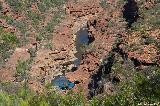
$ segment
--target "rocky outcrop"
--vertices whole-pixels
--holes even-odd
[[[83,59],[80,66],[79,67],[75,72],[70,72],[65,75],[72,81],[77,81],[81,82],[74,88],[74,91],[78,91],[79,87],[82,88],[85,93],[85,94],[87,97],[90,91],[89,85],[92,79],[92,76],[97,73],[98,69],[100,66],[103,60],[104,59],[108,57],[109,53],[113,48],[117,38],[118,38],[119,34],[123,34],[123,32],[125,29],[125,28],[121,26],[125,26],[125,23],[119,21],[120,17],[122,15],[115,15],[115,11],[118,13],[120,12],[116,11],[116,9],[114,12],[104,13],[102,12],[100,16],[95,18],[90,18],[90,20],[88,20],[87,27],[88,25],[88,30],[92,38],[93,36],[94,40],[90,45],[93,45],[87,51],[86,49],[86,54],[83,55]],[[110,22],[114,23],[112,24],[117,24],[117,26],[109,26]],[[118,16],[119,18],[117,18]],[[118,30],[115,30],[116,29]]]
[[[67,71],[71,71],[71,70],[74,66],[74,62],[77,58],[75,56],[76,50],[75,43],[76,33],[87,23],[88,17],[83,17],[79,19],[75,20],[74,19],[69,17],[68,19],[69,21],[63,23],[59,26],[55,32],[55,36],[53,38],[53,50],[39,50],[37,53],[37,55],[34,63],[31,69],[30,73],[31,77],[30,82],[37,82],[39,86],[42,86],[43,84],[50,83],[54,76],[61,75],[65,74]],[[29,83],[30,87],[34,89],[35,91],[39,91],[40,87],[35,87],[37,86],[33,84],[35,83]],[[42,80],[42,84],[41,82]]]
[[[123,22],[122,15],[121,11],[117,9],[113,9],[108,12],[104,12],[102,11],[98,1],[92,3],[88,3],[88,1],[81,3],[79,2],[76,4],[68,4],[66,8],[66,10],[70,16],[58,27],[57,28],[55,32],[55,36],[53,38],[53,47],[54,47],[53,51],[43,50],[38,51],[37,54],[34,65],[32,67],[30,72],[31,78],[30,82],[37,82],[39,86],[42,86],[43,84],[51,82],[54,76],[65,74],[62,72],[65,72],[67,78],[71,81],[76,81],[81,82],[75,86],[74,91],[77,92],[79,91],[79,87],[84,87],[82,88],[84,91],[86,96],[88,95],[89,91],[88,86],[91,80],[92,75],[94,75],[101,64],[102,60],[108,57],[109,53],[112,49],[119,35],[123,35],[125,28],[125,22]],[[76,58],[75,55],[76,51],[75,42],[76,34],[82,27],[87,26],[87,28],[89,35],[89,44],[91,48],[87,49],[86,50],[82,57],[82,59],[80,65],[76,71],[72,72],[70,72],[72,67],[73,67],[73,62]],[[40,87],[35,87],[34,83],[30,83],[30,87],[34,89],[35,91],[39,91]]]
[[[76,3],[70,3],[70,1],[66,7],[66,12],[72,16],[76,17],[80,17],[88,15],[94,15],[102,11],[102,7],[99,5],[100,1],[101,0],[91,0],[84,2],[85,1],[81,1],[75,4]]]
[[[43,92],[47,83],[51,83],[51,80],[56,76],[61,75],[65,75],[70,81],[74,82],[78,82],[72,91],[78,92],[80,87],[83,91],[86,96],[92,97],[101,93],[105,93],[109,95],[114,94],[115,91],[114,84],[126,78],[121,79],[121,75],[114,76],[110,77],[114,61],[123,60],[119,63],[126,63],[122,65],[127,65],[128,61],[132,62],[133,69],[142,66],[155,65],[160,64],[159,57],[160,59],[159,50],[160,34],[159,29],[139,29],[139,31],[130,31],[133,29],[127,29],[127,23],[131,22],[130,27],[132,27],[132,23],[137,21],[138,15],[138,10],[137,3],[133,0],[127,0],[132,4],[126,4],[124,7],[122,1],[116,0],[106,0],[107,6],[104,10],[100,4],[102,0],[79,0],[75,3],[70,0],[65,7],[67,15],[61,24],[55,27],[54,35],[51,43],[53,47],[52,50],[41,48],[42,49],[37,49],[38,42],[36,42],[34,36],[33,39],[28,39],[32,42],[29,46],[17,48],[7,63],[6,68],[0,70],[0,81],[15,81],[14,77],[17,63],[19,59],[25,61],[31,57],[31,53],[29,53],[29,48],[36,49],[35,56],[34,57],[34,62],[29,72],[28,71],[29,77],[27,81],[31,89],[37,92]],[[77,58],[76,53],[78,52],[76,48],[80,49],[80,47],[76,45],[76,34],[81,32],[84,26],[89,39],[88,44],[84,46],[83,50],[80,63],[76,69],[74,63]],[[16,20],[21,20],[22,18],[13,14],[11,10],[3,1],[4,15],[8,16],[12,16]],[[7,31],[14,32],[18,32],[13,26],[9,26],[6,21],[2,19],[0,23]],[[43,20],[45,21],[40,24],[40,28],[46,27],[52,19],[54,15],[51,10],[51,14]],[[31,9],[32,11],[40,13],[40,12],[36,3],[31,5]],[[149,9],[152,8],[155,4],[152,1],[147,3],[145,8]],[[31,30],[31,35],[36,35],[36,31],[31,24],[28,29]],[[6,70],[13,70],[15,71],[5,73]],[[116,56],[121,58],[116,60]],[[146,40],[152,41],[153,38],[153,42],[149,42]],[[75,67],[74,72],[71,70]],[[132,13],[136,13],[133,16]],[[127,18],[131,18],[131,20]]]

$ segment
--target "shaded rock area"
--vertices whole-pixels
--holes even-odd
[[[119,43],[116,43],[114,48],[110,51],[108,57],[103,59],[102,63],[101,64],[97,70],[97,72],[90,78],[92,79],[89,85],[88,84],[88,89],[90,89],[89,94],[89,96],[87,97],[91,98],[99,94],[101,94],[105,92],[110,95],[114,93],[117,90],[113,90],[115,89],[114,85],[115,83],[119,83],[121,79],[121,78],[118,77],[120,76],[113,76],[111,75],[112,71],[112,68],[114,64],[115,64],[117,60],[116,61],[117,57],[116,58],[117,54],[122,60],[124,64],[128,64],[128,56],[123,49],[120,48],[121,42],[117,42]]]
[[[124,8],[123,12],[123,16],[126,20],[128,23],[128,27],[131,27],[132,23],[136,22],[138,18],[138,8],[137,4],[135,0],[127,0],[127,2],[124,6],[123,8]]]
[[[96,73],[96,75],[95,73],[92,77],[92,79],[89,85],[88,84],[88,89],[90,89],[89,94],[89,98],[93,98],[92,97],[102,93],[104,92],[104,88],[105,80],[109,79],[109,76],[106,76],[111,72],[111,68],[113,64],[114,60],[114,55],[112,55],[107,59],[107,63],[104,64],[100,66]]]

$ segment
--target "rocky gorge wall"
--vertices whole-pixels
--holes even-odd
[[[128,70],[137,69],[142,69],[142,70],[148,66],[159,66],[160,62],[159,60],[160,56],[159,50],[159,46],[153,43],[148,43],[147,39],[151,38],[157,41],[155,42],[160,42],[160,33],[159,29],[152,29],[148,28],[144,33],[144,30],[138,31],[131,31],[130,28],[133,28],[134,24],[142,17],[139,14],[141,8],[138,5],[139,1],[135,0],[129,0],[123,3],[122,0],[106,0],[107,6],[106,8],[102,8],[101,4],[101,0],[79,0],[76,2],[70,0],[64,7],[66,11],[66,16],[64,20],[57,26],[51,43],[54,49],[50,50],[38,49],[34,58],[34,61],[29,72],[29,78],[27,82],[31,89],[37,92],[42,93],[45,88],[45,84],[51,83],[51,80],[56,76],[60,75],[64,75],[72,82],[78,82],[73,89],[74,92],[78,92],[80,88],[82,89],[86,97],[91,98],[94,96],[105,93],[109,95],[115,93],[116,89],[114,84],[125,80],[124,76],[119,74],[114,76],[113,71],[114,63],[119,62]],[[6,66],[10,68],[13,66],[16,68],[16,63],[20,57],[26,60],[31,57],[27,50],[30,48],[36,48],[33,43],[27,46],[16,50],[11,57],[8,62],[9,66]],[[88,44],[81,47],[77,47],[76,42],[77,34],[83,27],[86,27],[86,31],[88,34]],[[78,67],[72,71],[75,66],[75,60],[77,60],[77,48],[78,48],[84,52],[80,53],[81,57],[80,62]],[[145,8],[152,8],[147,5],[155,6],[155,2],[145,2]],[[14,82],[14,73],[10,72],[11,73],[7,80]],[[1,74],[4,78],[9,74],[5,75],[5,68]],[[6,27],[5,22],[4,22],[0,20],[1,24]],[[142,36],[145,32],[146,36]],[[39,46],[37,42],[35,46]],[[131,63],[131,67],[127,65]],[[13,58],[17,56],[19,58]]]

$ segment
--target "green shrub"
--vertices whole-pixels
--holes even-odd
[[[21,12],[23,9],[23,4],[22,0],[6,0],[11,7],[15,12]]]
[[[27,26],[25,22],[21,21],[18,21],[14,20],[13,26],[15,26],[20,30],[23,35],[25,34],[27,30]]]
[[[38,7],[40,11],[44,13],[45,12],[47,12],[45,11],[51,8],[58,7],[64,4],[67,0],[40,0],[39,4],[38,2]]]
[[[21,81],[28,78],[28,72],[31,66],[32,60],[31,58],[30,60],[24,61],[18,61],[18,64],[16,68],[16,77],[20,79],[20,81]]]
[[[2,4],[0,0],[0,11],[2,11],[3,7],[2,9]],[[0,12],[0,14],[1,14],[1,13]]]
[[[55,26],[60,22],[63,17],[64,13],[64,11],[59,11],[61,12],[57,12],[54,17],[53,17],[51,21],[45,28],[45,30],[49,33],[53,33],[54,29]]]
[[[42,12],[47,12],[45,11],[49,8],[47,7],[46,6],[44,3],[38,3],[37,6],[38,4],[38,9]]]
[[[85,104],[86,100],[85,100],[83,95],[82,94],[82,93],[77,94],[69,93],[67,95],[63,96],[61,94],[61,96],[57,93],[55,91],[49,92],[45,94],[40,94],[40,95],[33,93],[32,94],[29,90],[22,88],[22,90],[20,90],[20,92],[16,95],[12,94],[8,94],[4,92],[0,92],[0,105],[5,106],[18,106],[16,105],[21,106],[85,106]]]
[[[2,35],[2,41],[7,44],[13,45],[17,45],[19,42],[18,38],[13,34],[11,33],[6,33]]]
[[[35,26],[39,24],[39,23],[43,18],[41,15],[30,10],[29,12],[28,10],[28,14],[27,14],[29,18],[33,23],[33,26]]]
[[[4,64],[5,60],[6,59],[10,57],[10,56],[13,52],[13,48],[9,45],[4,43],[0,43],[0,53],[1,57],[0,60],[0,64]]]
[[[44,0],[46,1],[42,0],[41,0],[42,4],[43,4],[47,7],[57,7],[65,3],[67,1],[65,0]]]
[[[106,9],[107,8],[107,4],[106,0],[101,0],[100,4],[102,8]]]
[[[5,63],[5,59],[9,58],[10,56],[13,52],[16,46],[17,47],[19,43],[19,40],[18,39],[15,35],[15,34],[7,32],[4,32],[2,27],[0,27],[0,53],[1,57],[0,60],[0,64],[1,64]]]
[[[152,78],[156,80],[149,79],[145,76],[144,75],[139,73],[135,74],[133,81],[123,82],[119,86],[120,88],[118,93],[112,96],[104,96],[100,98],[99,97],[95,97],[92,99],[88,101],[85,98],[82,92],[76,93],[70,92],[67,94],[62,96],[57,93],[56,92],[56,91],[49,90],[48,89],[46,93],[37,95],[39,94],[32,93],[28,90],[23,87],[17,95],[9,94],[8,94],[4,92],[0,92],[0,104],[3,105],[7,106],[11,106],[16,104],[20,106],[67,106],[138,106],[136,105],[141,104],[143,105],[145,103],[151,104],[155,103],[159,104],[160,98],[160,93],[159,89],[160,85],[159,83],[160,81],[159,79],[160,77],[156,75],[160,75],[159,72],[160,71],[157,71],[158,73]]]
[[[53,46],[51,42],[49,42],[45,45],[43,46],[47,49],[48,49],[52,50],[53,48]]]
[[[44,40],[44,37],[46,37],[42,34],[40,34],[36,36],[36,41],[40,41]]]
[[[31,48],[29,49],[30,57],[32,57],[32,58],[36,56],[36,50],[37,52],[36,48]]]

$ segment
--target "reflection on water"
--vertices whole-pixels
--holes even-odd
[[[52,84],[58,88],[62,90],[67,90],[71,89],[76,85],[70,81],[64,76],[57,76],[52,80]]]
[[[85,27],[82,28],[78,31],[76,35],[77,35],[75,44],[76,46],[77,53],[76,51],[75,56],[77,58],[74,62],[74,67],[78,67],[80,65],[82,58],[82,56],[84,52],[81,48],[86,45],[88,45],[89,41],[88,29]]]

